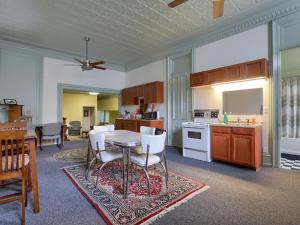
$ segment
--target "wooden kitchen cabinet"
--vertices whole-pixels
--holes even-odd
[[[213,152],[213,159],[225,161],[230,161],[230,134],[218,133],[212,133],[212,149],[214,149]]]
[[[261,141],[261,126],[253,127],[233,127],[213,126],[211,130],[211,143],[212,157],[214,160],[218,160],[231,163],[233,164],[245,166],[253,168],[257,170],[261,167],[261,156],[262,152]]]
[[[240,135],[232,134],[232,161],[238,164],[244,165],[246,166],[250,166],[254,165],[254,137],[252,136],[244,135]]]
[[[163,129],[164,127],[164,121],[162,120],[141,120],[140,122],[140,126],[145,126],[150,127]]]
[[[199,72],[191,74],[190,79],[190,87],[204,86],[218,83],[236,81],[240,80],[251,79],[261,77],[268,77],[268,62],[265,58],[239,64],[223,67],[206,71]]]
[[[115,119],[115,130],[122,130],[123,128],[123,119]]]
[[[115,122],[115,129],[118,130],[129,130],[131,131],[140,132],[140,126],[146,126],[156,128],[164,129],[164,121],[162,120],[144,120],[126,119],[116,119]]]
[[[157,82],[153,82],[142,85],[137,86],[123,89],[121,93],[122,95],[122,105],[137,105],[138,103],[138,99],[139,97],[143,97],[146,104],[153,103],[163,103],[164,101],[164,83],[160,81],[155,81]]]

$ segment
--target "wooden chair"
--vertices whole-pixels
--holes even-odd
[[[22,204],[22,213],[21,224],[24,225],[25,223],[25,207],[27,204],[27,184],[29,164],[29,156],[25,152],[25,143],[24,145],[25,130],[1,130],[0,133],[0,181],[4,181],[12,179],[22,179],[22,191],[20,192],[3,196],[0,197],[0,204],[10,203],[9,202],[21,200]]]

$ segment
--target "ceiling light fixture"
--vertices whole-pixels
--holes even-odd
[[[252,80],[241,81],[229,83],[218,84],[212,85],[212,88],[222,92],[227,91],[242,90],[249,89],[262,88],[264,87],[266,83],[266,79],[262,78],[258,79]]]
[[[99,93],[97,92],[89,92],[89,95],[99,95]]]

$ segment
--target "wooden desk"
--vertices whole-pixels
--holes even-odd
[[[39,205],[39,192],[38,185],[37,166],[36,154],[37,150],[37,136],[35,132],[30,130],[28,130],[25,137],[25,144],[26,142],[29,146],[30,150],[29,154],[30,156],[30,169],[31,177],[32,191],[33,195],[34,205],[33,209],[34,213],[39,213],[40,210]]]

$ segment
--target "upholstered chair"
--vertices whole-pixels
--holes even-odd
[[[93,129],[97,132],[101,132],[114,131],[115,129],[115,125],[113,124],[109,124],[111,125],[106,125],[96,126],[95,125]]]
[[[156,128],[144,126],[140,126],[140,132],[141,134],[145,134],[154,135],[155,133]],[[142,146],[137,146],[133,148],[133,150],[135,153],[140,154],[142,153]]]
[[[62,131],[62,125],[59,121],[58,123],[48,123],[43,125],[41,130],[40,137],[40,149],[43,150],[42,144],[44,140],[55,140],[59,149],[63,148],[62,147],[61,133]]]
[[[68,130],[68,134],[72,136],[73,135],[80,135],[82,126],[81,127],[81,122],[79,121],[70,121],[69,123]]]
[[[137,166],[142,168],[146,176],[149,196],[150,196],[150,179],[148,173],[148,167],[158,164],[160,164],[162,167],[165,173],[165,177],[166,187],[168,187],[168,175],[167,168],[166,155],[165,144],[166,136],[166,132],[163,132],[163,133],[159,135],[145,134],[141,134],[141,142],[142,146],[141,153],[139,154],[132,153],[130,158],[132,163]]]

